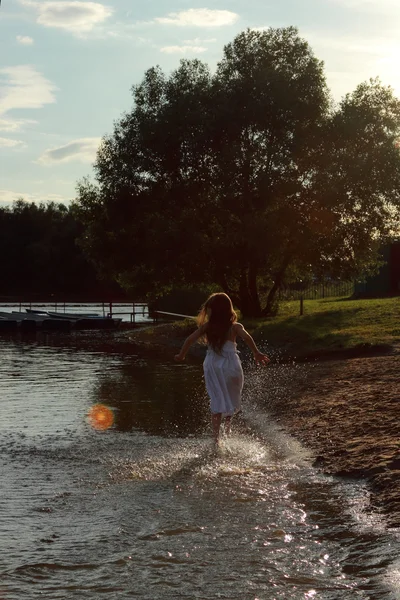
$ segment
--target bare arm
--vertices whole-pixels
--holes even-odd
[[[259,351],[252,336],[246,331],[242,324],[236,323],[233,327],[235,334],[243,340],[253,353],[254,358],[256,362],[264,365],[269,364],[270,360],[268,356]]]
[[[203,336],[206,330],[206,325],[199,328],[189,336],[185,340],[179,354],[175,355],[175,360],[180,362],[184,360],[187,353],[191,345],[193,345],[197,340]]]

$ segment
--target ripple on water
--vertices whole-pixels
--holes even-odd
[[[364,486],[348,486],[314,472],[306,452],[268,419],[268,415],[255,402],[246,404],[246,416],[217,453],[212,452],[210,439],[192,428],[202,413],[192,413],[190,425],[181,420],[186,398],[185,369],[176,370],[174,365],[134,363],[136,359],[40,345],[0,345],[6,358],[0,366],[0,390],[3,401],[0,428],[0,533],[3,539],[0,560],[0,587],[6,600],[45,598],[56,599],[113,597],[150,599],[215,598],[262,600],[316,598],[327,600],[349,600],[354,597],[377,600],[395,600],[399,570],[392,553],[399,549],[398,539],[363,515],[369,498]],[[107,432],[93,432],[85,418],[90,407],[103,399],[114,400],[113,408],[131,424],[126,432],[116,427]],[[260,396],[263,388],[258,372],[253,387]],[[276,381],[276,393],[283,394],[285,388]],[[154,435],[154,422],[163,434]],[[4,379],[4,372],[15,375]],[[205,403],[204,418],[209,419]]]

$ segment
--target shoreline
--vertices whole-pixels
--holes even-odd
[[[283,380],[286,396],[282,401],[282,382],[277,384],[281,393],[274,393],[273,382],[264,407],[296,438],[315,454],[314,466],[325,473],[339,477],[367,480],[371,491],[371,508],[383,514],[389,527],[400,527],[400,496],[398,490],[400,475],[400,442],[399,395],[400,345],[372,345],[343,351],[315,353],[294,359],[283,355],[270,366],[289,363],[303,367],[291,379],[289,387]],[[146,334],[139,329],[129,332],[129,342],[134,346],[150,352],[173,354],[193,328],[193,324],[178,323],[159,324]],[[205,349],[193,346],[189,355],[196,361],[204,356]]]
[[[398,491],[400,476],[400,432],[399,405],[400,344],[389,347],[354,348],[351,357],[347,351],[339,350],[329,358],[312,356],[292,358],[277,349],[264,348],[273,360],[266,370],[271,370],[271,376],[267,378],[263,406],[285,430],[311,451],[314,457],[314,466],[323,473],[343,478],[364,480],[369,484],[371,509],[383,515],[388,527],[400,527],[400,496]],[[102,351],[127,355],[145,354],[171,361],[185,339],[193,330],[193,323],[176,322],[152,326],[104,333],[94,340],[90,332],[79,336],[79,347],[91,349],[101,344]],[[207,348],[198,345],[192,347],[186,359],[190,363],[201,363]],[[241,356],[245,363],[248,359],[247,348]],[[70,345],[75,345],[77,341],[73,335]]]
[[[343,478],[367,480],[371,493],[371,508],[383,514],[389,527],[400,527],[400,501],[399,490],[400,470],[400,430],[398,388],[398,374],[400,370],[400,351],[396,350],[390,355],[377,355],[318,362],[306,367],[306,371],[293,384],[284,402],[272,396],[267,407],[273,417],[314,454],[314,466],[327,474]]]

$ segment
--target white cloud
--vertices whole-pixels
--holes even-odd
[[[180,54],[197,53],[204,53],[207,49],[206,47],[189,45],[183,46],[176,46],[169,46],[163,47],[159,50],[163,53],[170,54]]]
[[[13,132],[21,131],[26,125],[35,124],[37,123],[37,121],[26,119],[8,119],[0,118],[0,131]]]
[[[0,116],[11,110],[20,109],[36,109],[55,102],[55,98],[54,93],[57,88],[32,66],[26,65],[19,66],[0,68],[0,86],[2,89],[2,93],[0,97]]]
[[[0,148],[15,148],[19,147],[20,148],[26,145],[22,142],[18,140],[14,140],[14,139],[0,137]]]
[[[86,33],[92,31],[95,27],[108,19],[114,12],[112,8],[96,2],[88,2],[77,0],[59,0],[51,1],[19,0],[20,3],[35,10],[37,14],[37,23],[47,27],[51,27],[63,29],[77,35]]]
[[[171,13],[166,17],[156,18],[155,22],[162,24],[182,26],[211,27],[218,27],[235,24],[239,17],[237,13],[225,10],[213,10],[205,8],[199,9],[192,8],[187,10],[176,13]]]
[[[94,161],[98,147],[102,139],[98,137],[94,137],[92,138],[85,138],[74,140],[62,146],[46,150],[39,158],[37,162],[44,165],[49,165],[77,161],[86,163],[90,163]]]
[[[212,43],[218,42],[216,38],[209,38],[205,39],[199,38],[195,38],[193,39],[183,40],[183,44],[190,45],[195,45]]]
[[[68,204],[69,200],[63,196],[56,194],[42,193],[44,194],[38,193],[33,194],[26,192],[21,191],[5,190],[0,190],[0,204],[5,205],[11,205],[13,202],[22,198],[24,200],[28,202],[33,202],[38,204],[42,202],[46,203],[51,202]]]
[[[16,38],[17,42],[22,45],[32,45],[34,42],[33,38],[26,36],[17,35]]]

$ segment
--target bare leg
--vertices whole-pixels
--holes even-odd
[[[225,419],[225,433],[228,437],[230,435],[231,429],[232,417],[228,415]]]
[[[220,413],[214,413],[216,414],[212,414],[212,420],[213,438],[215,443],[218,444],[219,440],[220,429],[222,414]]]

